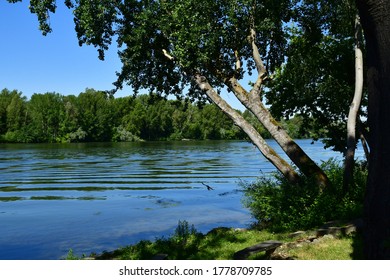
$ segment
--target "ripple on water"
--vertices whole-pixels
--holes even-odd
[[[65,255],[71,247],[78,254],[114,249],[121,245],[133,243],[142,238],[153,238],[172,233],[179,220],[186,220],[199,230],[206,231],[217,226],[245,227],[251,220],[250,214],[241,204],[242,195],[238,181],[254,181],[256,177],[275,170],[250,143],[229,141],[225,142],[204,141],[200,142],[138,143],[109,143],[50,145],[1,145],[0,154],[0,213],[2,218],[0,230],[0,259],[55,259]],[[327,154],[319,153],[317,144],[317,150],[310,146],[310,151],[315,155],[321,155],[321,161],[336,154],[332,152]],[[202,182],[214,187],[214,191],[207,191]],[[311,141],[306,141],[302,147]]]

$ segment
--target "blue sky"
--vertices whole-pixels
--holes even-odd
[[[25,96],[30,97],[33,93],[56,92],[63,94],[78,94],[88,87],[103,90],[113,88],[112,83],[116,78],[115,71],[120,70],[121,64],[115,50],[109,50],[104,61],[98,60],[96,49],[91,46],[79,47],[74,27],[71,11],[60,2],[58,6],[58,11],[50,19],[53,32],[44,37],[39,30],[36,16],[30,13],[28,7],[29,0],[21,3],[11,4],[5,1],[0,1],[0,34],[1,38],[0,47],[0,88],[16,89],[22,92]]]
[[[121,70],[121,63],[117,55],[117,51],[114,47],[108,51],[104,61],[98,59],[96,49],[92,46],[79,46],[74,27],[72,13],[64,6],[63,1],[58,1],[56,13],[50,17],[50,21],[53,32],[44,37],[38,29],[38,22],[35,14],[31,14],[28,8],[29,0],[21,3],[11,4],[6,1],[2,0],[0,5],[0,90],[4,88],[11,90],[15,89],[22,92],[24,96],[30,98],[33,93],[57,92],[64,95],[73,94],[77,95],[87,88],[93,88],[97,90],[105,90],[114,88],[112,84],[116,79],[115,72]],[[227,102],[231,103],[233,107],[242,109],[233,96],[224,94]],[[117,93],[116,97],[132,94],[131,88],[128,87]]]

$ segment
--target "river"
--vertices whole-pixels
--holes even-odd
[[[182,141],[178,142],[111,143],[67,144],[0,144],[0,259],[59,259],[65,257],[70,248],[78,255],[112,250],[119,247],[134,243],[142,239],[153,239],[172,234],[179,220],[193,224],[197,230],[205,232],[217,226],[236,227],[247,227],[252,221],[249,211],[242,206],[241,200],[240,181],[250,182],[275,170],[250,143],[234,141]],[[312,140],[298,140],[301,147],[318,162],[334,157],[341,160],[341,155],[330,150],[324,150],[321,142],[311,144]],[[208,191],[202,183],[212,186],[214,190]]]

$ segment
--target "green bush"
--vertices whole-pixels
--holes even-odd
[[[167,238],[164,237],[158,238],[153,242],[146,240],[142,240],[136,244],[119,249],[113,252],[106,252],[97,258],[100,259],[109,259],[113,258],[122,259],[151,259],[158,254],[167,254],[170,259],[191,259],[195,257],[199,250],[199,244],[203,238],[203,234],[198,232],[192,224],[191,227],[187,221],[179,221],[176,229],[173,235]]]
[[[361,216],[367,175],[366,169],[363,163],[356,164],[354,175],[354,181],[348,194],[344,194],[343,185],[343,167],[333,159],[322,164],[323,169],[328,176],[332,185],[323,191],[309,178],[303,178],[297,185],[292,185],[279,174],[275,174],[271,177],[262,177],[252,183],[241,183],[244,190],[244,205],[251,210],[252,215],[256,220],[256,225],[262,228],[267,228],[274,231],[291,231],[301,229],[309,229],[332,220],[347,220],[357,218]]]

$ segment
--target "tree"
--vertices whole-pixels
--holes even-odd
[[[21,93],[17,94],[14,94],[14,95],[11,100],[11,101],[6,110],[7,112],[7,130],[10,131],[14,132],[20,130],[23,125],[25,124],[26,120],[26,112],[25,103],[26,101],[24,97],[22,97]]]
[[[34,93],[31,97],[30,101],[28,102],[27,111],[30,122],[28,125],[28,132],[32,137],[34,142],[51,142],[49,143],[57,142],[60,134],[60,116],[63,114],[64,108],[61,96],[57,93],[52,93],[38,94]]]
[[[289,26],[289,42],[285,53],[286,61],[277,70],[269,88],[265,94],[268,102],[271,106],[271,111],[275,116],[288,118],[295,115],[302,116],[306,127],[312,127],[316,130],[326,129],[328,132],[324,140],[326,146],[342,152],[346,152],[346,124],[348,113],[349,103],[352,99],[354,88],[354,61],[351,49],[354,44],[354,23],[356,12],[355,6],[352,0],[336,1],[312,1],[301,1],[301,6],[296,7],[296,20]]]
[[[107,93],[101,91],[97,91],[93,89],[86,89],[85,92],[80,93],[77,99],[78,112],[79,116],[79,121],[81,130],[85,132],[85,140],[94,142],[97,141],[106,141],[111,140],[112,132],[112,121],[113,113],[111,105],[111,100]]]
[[[347,144],[345,158],[345,163],[343,184],[345,193],[349,191],[350,185],[353,180],[353,172],[355,161],[355,151],[357,143],[357,136],[358,134],[356,130],[359,119],[358,115],[360,109],[363,93],[363,62],[362,39],[362,33],[360,21],[359,17],[357,15],[355,22],[355,87],[354,96],[349,109],[347,125]]]
[[[23,142],[25,137],[24,136],[23,126],[26,125],[27,120],[26,103],[26,98],[22,97],[22,93],[15,90],[11,91],[3,89],[0,94],[0,135],[3,140],[7,142]]]
[[[16,96],[20,96],[22,94],[14,90],[15,91],[10,91],[7,89],[3,89],[0,93],[0,135],[2,135],[6,133],[8,129],[8,126],[10,122],[7,117],[8,117],[9,113],[9,107],[12,101]]]
[[[283,23],[290,19],[289,10],[289,0],[276,3],[258,3],[254,1],[219,1],[215,2],[205,1],[190,1],[182,2],[173,1],[169,3],[161,5],[162,17],[168,19],[164,29],[155,36],[156,40],[162,35],[167,34],[163,55],[172,62],[171,70],[178,69],[184,71],[186,79],[191,79],[193,85],[192,92],[196,93],[199,89],[240,127],[244,130],[247,135],[263,154],[269,160],[292,182],[296,182],[298,178],[292,167],[282,160],[266,143],[260,135],[245,119],[238,115],[221,97],[215,88],[225,86],[234,93],[244,106],[253,113],[269,132],[299,169],[306,175],[315,178],[318,185],[323,187],[328,184],[327,177],[322,171],[287,134],[271,115],[262,102],[261,94],[263,83],[267,75],[267,71],[261,58],[261,54],[267,57],[267,62],[271,71],[276,63],[280,63],[280,52],[285,44],[283,29]],[[256,70],[258,74],[257,79],[250,91],[245,90],[239,81],[245,71],[242,62],[246,62],[248,72]],[[131,79],[131,75],[127,76],[132,70],[122,69],[126,80]],[[263,43],[262,54],[258,48],[258,42]],[[132,49],[128,48],[129,52],[125,57],[131,56]],[[153,45],[147,48],[153,49]]]
[[[368,121],[370,137],[370,146],[369,171],[365,202],[364,211],[365,230],[364,231],[364,253],[366,258],[371,259],[390,259],[390,144],[390,100],[390,50],[388,46],[390,45],[390,1],[356,0],[364,32],[366,47],[367,64],[366,68],[369,99],[368,112]]]
[[[76,29],[80,44],[91,44],[98,48],[99,58],[104,59],[104,52],[110,45],[115,34],[120,50],[120,56],[123,66],[115,85],[120,88],[124,82],[131,84],[136,91],[142,88],[148,88],[160,94],[172,94],[181,95],[185,86],[190,86],[190,96],[210,99],[243,130],[266,158],[287,178],[294,183],[298,181],[299,177],[293,166],[289,164],[270,147],[259,133],[240,115],[224,101],[218,93],[219,88],[226,87],[250,110],[269,132],[296,166],[307,176],[314,177],[321,189],[329,183],[325,174],[304,152],[291,138],[276,120],[272,116],[262,102],[261,96],[263,84],[268,76],[283,59],[283,52],[286,42],[284,27],[291,19],[291,7],[293,3],[287,0],[275,2],[271,1],[238,0],[224,1],[196,0],[177,1],[79,1],[65,0],[66,5],[74,10]],[[31,12],[36,13],[43,33],[51,32],[48,22],[49,12],[55,12],[56,4],[50,1],[31,1]],[[257,79],[249,92],[239,83],[245,72],[251,73],[257,70]]]
[[[327,133],[322,141],[328,146],[345,154],[345,168],[344,185],[345,193],[349,192],[349,185],[353,183],[352,178],[357,135],[361,135],[365,129],[365,125],[359,125],[360,130],[356,131],[357,123],[364,111],[366,104],[366,98],[363,98],[363,45],[359,20],[355,18],[357,11],[353,0],[345,0],[343,1],[303,1],[296,8],[296,22],[290,26],[291,33],[288,47],[286,53],[286,62],[276,72],[272,85],[266,95],[268,101],[271,105],[271,112],[277,116],[288,117],[298,114],[304,117],[305,127],[313,126],[315,130],[326,129]],[[353,60],[351,49],[355,44],[355,60]],[[360,105],[363,101],[363,111]],[[356,71],[354,72],[354,63]]]
[[[80,125],[81,121],[79,120],[80,116],[79,109],[77,105],[77,97],[73,95],[70,95],[62,97],[64,109],[63,113],[61,117],[60,129],[61,137],[61,142],[76,142],[84,139],[86,135],[86,132],[82,130]]]

